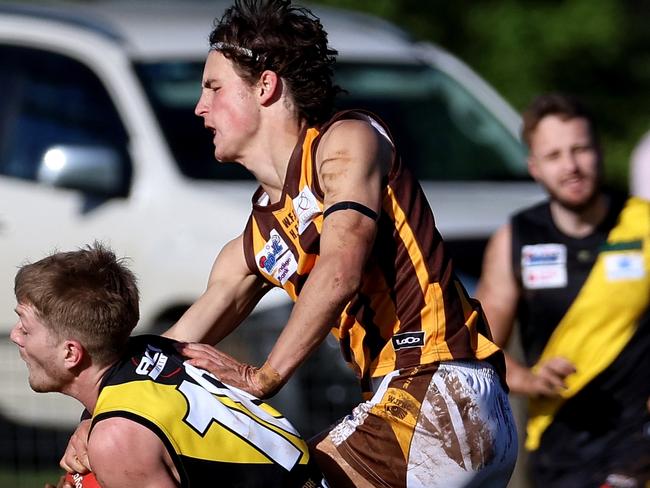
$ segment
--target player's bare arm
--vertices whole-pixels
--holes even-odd
[[[162,335],[184,342],[201,342],[211,344],[216,344],[238,326],[271,287],[250,271],[245,261],[241,235],[225,245],[215,260],[209,278],[206,290],[171,328]]]
[[[323,340],[346,304],[359,287],[363,268],[373,244],[376,233],[376,220],[356,210],[348,209],[333,212],[324,219],[321,237],[319,259],[304,286],[289,319],[268,359],[268,363],[285,382],[293,372]],[[360,204],[379,215],[381,207],[381,182],[389,167],[392,155],[392,146],[367,122],[355,120],[347,120],[336,123],[323,137],[317,155],[318,176],[324,193],[324,212],[339,202],[352,202]]]
[[[511,335],[515,318],[516,306],[519,296],[519,290],[513,274],[511,259],[511,229],[509,223],[498,229],[488,242],[483,260],[481,277],[477,287],[476,294],[484,310],[489,323],[493,338],[496,344],[503,348],[507,345]]]
[[[359,286],[363,267],[374,242],[376,223],[374,219],[356,210],[348,209],[334,212],[325,218],[321,235],[319,259],[302,289],[288,322],[277,341],[266,363],[260,368],[240,363],[229,356],[205,345],[190,344],[181,352],[192,358],[191,363],[214,373],[225,383],[243,389],[263,399],[278,390],[305,359],[322,341],[336,321],[344,306]],[[324,202],[325,211],[337,202],[355,202],[378,214],[381,207],[381,181],[390,164],[392,152],[391,144],[365,121],[347,120],[333,125],[323,137],[317,153],[318,176],[325,195]]]
[[[180,479],[171,459],[162,442],[152,431],[133,421],[124,418],[117,417],[99,421],[94,428],[88,441],[88,454],[96,477],[102,488],[176,488],[180,486]]]
[[[515,320],[516,308],[520,294],[512,269],[511,244],[512,240],[510,224],[506,224],[499,229],[490,240],[485,252],[481,277],[476,294],[483,307],[491,329],[494,340],[500,347],[505,348],[510,338]],[[572,364],[564,358],[554,358],[536,367],[534,372],[505,351],[507,371],[507,382],[512,392],[532,396],[557,396],[566,388],[565,377],[576,371]]]

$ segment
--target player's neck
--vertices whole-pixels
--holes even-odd
[[[601,192],[587,205],[579,209],[571,208],[564,206],[555,200],[551,201],[550,208],[553,221],[556,226],[560,231],[569,236],[575,238],[582,238],[590,235],[605,218],[609,209],[609,197]]]
[[[100,391],[102,381],[106,373],[113,365],[108,365],[101,367],[91,366],[82,370],[76,375],[75,379],[66,386],[61,392],[76,399],[92,414],[95,408]]]
[[[283,190],[288,167],[291,157],[306,124],[293,118],[279,117],[264,125],[258,136],[258,143],[243,165],[252,173],[269,196],[272,204],[279,200]]]

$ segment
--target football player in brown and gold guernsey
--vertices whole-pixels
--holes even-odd
[[[181,350],[194,365],[210,371],[223,382],[262,398],[273,395],[330,332],[339,340],[344,358],[359,378],[366,400],[312,446],[331,486],[452,487],[460,486],[505,487],[516,459],[516,436],[505,387],[502,352],[493,342],[479,304],[470,298],[457,278],[422,190],[403,162],[387,127],[375,115],[361,111],[332,112],[337,88],[331,80],[335,56],[320,21],[310,11],[293,6],[288,0],[245,0],[229,8],[213,29],[196,112],[213,136],[215,160],[236,162],[248,169],[261,185],[252,197],[250,218],[242,233],[223,248],[214,263],[206,291],[165,335],[189,343]],[[240,362],[212,347],[239,325],[271,287],[282,287],[295,303],[287,323],[264,364],[257,367]]]

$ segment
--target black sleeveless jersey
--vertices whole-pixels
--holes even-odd
[[[131,338],[125,356],[105,374],[93,416],[92,425],[112,417],[123,417],[139,423],[154,432],[164,444],[180,475],[182,487],[226,486],[233,487],[278,487],[315,488],[320,486],[322,478],[310,457],[306,444],[289,422],[270,406],[241,391],[227,386],[208,373],[185,363],[173,346],[174,341],[158,336],[144,335]]]
[[[527,366],[535,364],[555,328],[565,314],[582,287],[596,260],[601,245],[606,242],[609,231],[614,227],[625,200],[619,197],[612,197],[609,211],[606,217],[593,233],[583,238],[572,238],[561,232],[554,224],[551,215],[549,202],[542,203],[514,215],[511,220],[512,236],[512,269],[521,291],[521,297],[517,310],[522,346]]]
[[[536,487],[602,487],[609,473],[618,473],[639,480],[650,480],[650,417],[645,403],[650,397],[650,309],[646,309],[638,321],[638,328],[614,361],[573,396],[564,402],[541,437],[539,447],[531,453],[530,464]],[[553,224],[548,203],[537,205],[514,216],[511,221],[513,268],[522,293],[518,309],[522,345],[529,367],[536,363],[554,331],[576,299],[591,272],[599,253],[608,252],[607,236],[616,225],[625,200],[612,195],[609,212],[604,220],[592,234],[582,239],[574,239],[565,235]],[[602,307],[612,306],[607,297],[603,297]],[[593,308],[594,318],[599,314],[599,306]],[[583,319],[589,321],[589,313]]]

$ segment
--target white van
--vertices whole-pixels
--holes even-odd
[[[99,239],[130,258],[142,291],[140,332],[159,330],[173,321],[203,291],[213,259],[224,244],[244,229],[254,185],[240,166],[215,163],[210,135],[192,111],[200,91],[201,74],[213,20],[229,5],[222,1],[98,1],[83,3],[0,3],[0,333],[7,335],[14,321],[13,275],[24,260],[35,260],[54,250],[68,250]],[[443,236],[450,242],[460,270],[469,275],[477,272],[485,239],[515,210],[539,199],[541,192],[525,178],[524,151],[518,140],[519,118],[503,100],[461,61],[434,45],[414,43],[405,32],[376,18],[346,11],[314,7],[340,54],[336,80],[349,92],[339,100],[341,107],[359,107],[373,110],[390,124],[405,159],[421,178]],[[41,407],[3,397],[0,406],[9,416],[34,421],[48,418]],[[281,293],[271,293],[257,309],[257,319],[269,328],[281,326],[284,315],[274,318],[273,311],[287,302]],[[52,420],[60,423],[61,415],[54,412]]]

